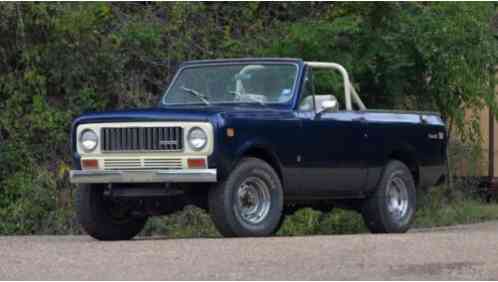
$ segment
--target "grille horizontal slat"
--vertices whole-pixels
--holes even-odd
[[[127,170],[150,169],[182,169],[182,159],[155,159],[147,158],[143,159],[137,158],[135,159],[103,159],[103,165],[105,170]]]
[[[102,128],[101,131],[102,142],[101,148],[103,152],[119,152],[142,151],[179,151],[183,149],[183,144],[182,140],[183,134],[183,128],[179,127],[125,127],[123,128]]]

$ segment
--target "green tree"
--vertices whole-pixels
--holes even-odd
[[[266,53],[282,56],[298,56],[306,59],[339,62],[347,67],[368,105],[373,108],[387,107],[391,108],[435,110],[441,113],[448,123],[450,134],[455,126],[461,137],[473,139],[478,136],[478,125],[476,115],[472,121],[472,127],[465,123],[464,110],[480,109],[485,105],[495,109],[494,88],[494,69],[498,56],[498,48],[496,39],[490,28],[491,21],[496,12],[494,5],[489,3],[427,3],[353,4],[345,3],[334,9],[321,19],[295,23],[283,31],[283,40],[277,41]]]

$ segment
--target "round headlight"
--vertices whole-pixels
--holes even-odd
[[[207,134],[201,128],[195,127],[189,131],[188,138],[188,142],[190,146],[193,150],[199,150],[203,149],[206,145],[208,140],[207,139]]]
[[[90,152],[94,150],[97,146],[98,142],[98,137],[94,130],[89,129],[85,129],[81,134],[79,140],[81,146],[85,152]]]

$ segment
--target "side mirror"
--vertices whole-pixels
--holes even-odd
[[[335,100],[324,100],[326,101],[322,101],[318,110],[317,111],[318,114],[320,114],[324,112],[328,111],[337,107],[337,101]]]

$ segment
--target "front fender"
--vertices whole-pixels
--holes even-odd
[[[249,154],[261,156],[262,155],[265,160],[270,162],[274,165],[277,165],[280,170],[281,164],[277,155],[276,156],[274,145],[270,141],[260,137],[256,137],[238,142],[235,140],[227,142],[222,150],[218,151],[219,155],[218,164],[218,177],[222,180],[228,177],[237,164],[244,156]]]

